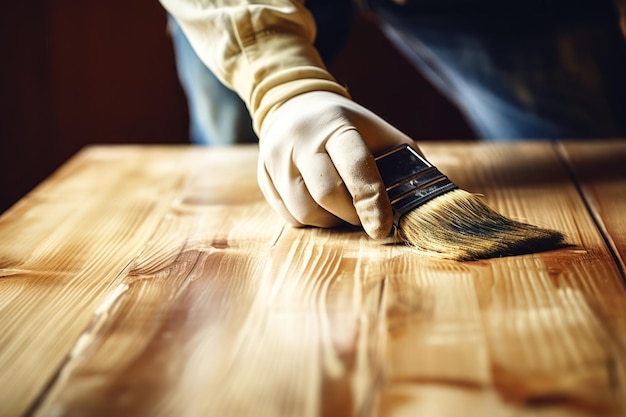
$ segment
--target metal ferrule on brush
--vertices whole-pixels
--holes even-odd
[[[391,149],[383,154],[376,157],[376,163],[385,186],[394,211],[394,223],[397,227],[401,216],[435,198],[458,187],[437,169],[408,145],[402,145]]]

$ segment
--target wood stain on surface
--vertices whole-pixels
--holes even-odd
[[[380,244],[353,230],[293,229],[282,224],[255,187],[256,148],[214,149],[123,147],[97,147],[85,151],[0,219],[0,368],[0,415],[114,415],[402,416],[406,415],[523,416],[624,416],[626,384],[626,299],[621,271],[579,192],[551,145],[538,143],[513,145],[435,144],[422,147],[435,163],[465,189],[483,194],[487,202],[504,215],[565,232],[572,246],[555,251],[465,263],[416,255],[409,247]],[[552,175],[544,181],[523,175],[525,164],[539,164]],[[607,230],[620,237],[610,211],[601,212]],[[586,184],[599,191],[607,177]],[[237,178],[246,195],[227,178]],[[501,163],[515,155],[515,164]],[[468,164],[453,163],[462,157]],[[607,143],[606,153],[616,151]]]

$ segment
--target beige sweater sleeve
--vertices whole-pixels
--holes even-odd
[[[163,5],[176,19],[200,58],[224,84],[231,88],[244,100],[252,117],[255,131],[259,134],[265,116],[274,108],[296,95],[311,91],[331,91],[349,97],[348,93],[327,71],[313,44],[316,28],[312,16],[304,6],[304,1],[270,0],[251,1],[243,0],[160,0]]]

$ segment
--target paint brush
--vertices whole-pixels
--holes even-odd
[[[384,183],[394,211],[394,226],[397,237],[419,251],[432,256],[457,260],[472,260],[522,254],[554,249],[563,245],[564,236],[560,232],[539,227],[510,219],[500,214],[486,204],[480,197],[459,188],[421,155],[407,144],[394,148],[376,157],[376,163]]]

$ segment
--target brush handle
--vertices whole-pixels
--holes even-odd
[[[394,222],[396,226],[401,216],[433,199],[458,187],[453,183],[433,165],[408,145],[403,145],[393,148],[375,158],[377,166],[387,191],[392,206],[394,210]]]

